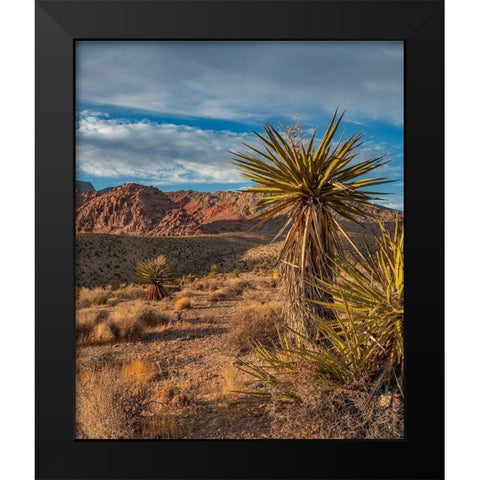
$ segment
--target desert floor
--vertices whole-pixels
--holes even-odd
[[[300,371],[294,381],[302,402],[279,402],[266,395],[251,395],[261,387],[256,378],[243,370],[245,364],[259,362],[255,350],[259,343],[268,347],[278,344],[278,333],[282,328],[282,297],[278,274],[273,266],[280,245],[267,238],[250,234],[192,238],[148,238],[85,234],[77,237],[77,304],[76,327],[77,341],[76,410],[77,438],[207,439],[232,438],[403,438],[403,404],[398,398],[383,395],[367,412],[361,409],[367,394],[348,392],[318,394],[309,378],[310,371]],[[159,254],[173,258],[182,271],[175,283],[169,286],[172,297],[157,301],[145,300],[145,287],[132,283],[136,263]]]
[[[262,314],[267,321],[280,312],[276,282],[269,274],[243,274],[236,278],[220,277],[197,280],[181,291],[174,293],[182,305],[177,307],[174,300],[167,299],[157,302],[140,299],[124,300],[116,298],[114,291],[106,303],[79,309],[79,314],[96,319],[102,325],[110,318],[133,315],[137,316],[146,310],[168,317],[168,323],[144,328],[130,339],[116,340],[103,330],[92,335],[89,340],[80,343],[77,349],[78,393],[79,402],[86,401],[90,407],[83,410],[79,436],[102,437],[109,434],[108,427],[98,426],[103,422],[100,417],[115,399],[111,398],[98,398],[92,402],[85,399],[87,388],[100,388],[95,382],[102,381],[102,371],[109,373],[105,383],[118,383],[124,377],[129,377],[145,386],[152,392],[151,403],[139,416],[140,421],[131,430],[132,435],[148,438],[264,438],[270,435],[270,420],[265,411],[267,404],[261,399],[240,392],[256,385],[251,377],[238,368],[242,360],[247,360],[252,355],[250,341],[254,331],[247,331],[241,322],[250,314],[255,316],[248,325],[260,335],[275,333],[272,329],[266,332],[262,320]],[[110,432],[113,437],[122,436],[121,417],[117,429]]]

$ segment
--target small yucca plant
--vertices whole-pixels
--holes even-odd
[[[268,195],[263,202],[264,208],[257,217],[261,220],[258,226],[278,215],[286,215],[286,222],[278,234],[288,231],[280,256],[280,268],[287,299],[285,315],[290,327],[308,337],[315,337],[317,330],[310,311],[324,317],[331,314],[322,305],[309,303],[313,300],[328,301],[328,295],[311,282],[312,277],[329,282],[333,279],[334,267],[331,258],[341,249],[334,214],[356,222],[367,214],[365,208],[378,192],[368,191],[369,187],[388,182],[382,177],[364,178],[368,174],[387,162],[380,157],[358,162],[356,158],[362,143],[362,134],[356,134],[345,140],[334,141],[334,136],[343,117],[335,112],[319,144],[315,144],[315,132],[308,141],[304,139],[297,125],[283,135],[269,124],[264,125],[265,135],[255,134],[263,144],[263,152],[247,144],[248,153],[233,153],[235,159],[233,163],[238,167],[244,177],[258,184],[247,191],[264,193]]]
[[[153,260],[143,261],[139,263],[136,269],[135,282],[142,284],[151,285],[146,291],[146,298],[149,300],[159,300],[165,297],[171,297],[170,292],[165,288],[165,284],[174,280],[175,271],[173,267],[162,254]]]

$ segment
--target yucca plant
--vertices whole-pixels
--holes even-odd
[[[262,361],[261,365],[245,362],[242,369],[262,381],[267,388],[257,390],[251,393],[265,394],[272,385],[283,398],[295,398],[297,386],[288,382],[289,373],[295,375],[301,365],[308,363],[314,366],[316,372],[313,380],[321,391],[341,388],[350,388],[354,384],[371,390],[372,395],[382,387],[387,390],[394,385],[403,395],[404,355],[403,324],[404,310],[404,231],[400,222],[396,221],[393,233],[389,232],[385,225],[379,222],[380,235],[376,237],[376,246],[371,249],[365,240],[365,255],[352,243],[354,253],[348,261],[339,256],[332,259],[337,268],[337,274],[334,281],[317,280],[317,285],[331,296],[331,302],[319,302],[335,314],[333,319],[316,318],[316,327],[321,341],[315,341],[295,331],[290,332],[302,340],[301,344],[291,342],[288,336],[280,336],[281,346],[272,350],[258,344],[257,353]]]
[[[308,338],[316,337],[317,331],[311,312],[326,318],[332,314],[320,304],[311,304],[311,300],[328,301],[329,295],[310,281],[314,277],[330,283],[335,272],[331,258],[341,250],[334,214],[355,222],[368,214],[365,208],[378,192],[372,192],[367,189],[388,181],[383,177],[364,178],[367,174],[386,163],[383,156],[363,161],[355,161],[362,143],[362,134],[355,134],[347,139],[335,142],[334,138],[343,117],[335,112],[321,140],[317,145],[315,132],[307,142],[296,128],[292,129],[294,135],[282,134],[269,124],[264,125],[264,135],[254,132],[263,144],[263,151],[246,144],[249,150],[246,154],[233,152],[235,164],[245,178],[256,182],[257,186],[249,187],[248,191],[266,193],[262,211],[256,216],[260,220],[258,226],[278,215],[283,215],[287,218],[279,234],[287,231],[286,238],[280,254],[279,265],[287,299],[285,310],[286,319],[290,327]]]
[[[175,271],[173,267],[162,254],[154,259],[140,262],[136,269],[135,282],[142,284],[151,285],[146,291],[146,298],[149,300],[159,300],[165,297],[171,297],[171,295],[165,287],[165,283],[173,281],[175,273]]]
[[[375,245],[372,249],[364,237],[364,253],[361,252],[347,234],[342,231],[354,250],[352,261],[348,261],[338,256],[334,261],[337,273],[335,282],[328,282],[318,279],[316,284],[332,297],[333,301],[328,303],[318,302],[336,313],[337,324],[342,315],[354,315],[361,331],[371,340],[366,344],[372,347],[368,355],[364,355],[370,370],[380,372],[377,379],[378,385],[388,383],[394,378],[400,389],[403,381],[404,367],[404,346],[403,329],[404,307],[404,231],[403,226],[397,218],[392,233],[388,230],[384,223],[377,221],[380,233],[375,239]]]

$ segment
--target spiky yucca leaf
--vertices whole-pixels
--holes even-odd
[[[295,396],[295,385],[288,381],[288,377],[294,375],[302,364],[309,363],[315,365],[316,373],[314,381],[322,391],[350,387],[354,384],[371,389],[372,396],[380,387],[388,387],[393,383],[402,393],[404,356],[403,322],[404,308],[403,298],[404,284],[404,230],[398,219],[392,233],[379,221],[380,234],[376,239],[376,248],[372,249],[365,243],[365,255],[352,243],[355,254],[350,261],[338,256],[333,261],[338,270],[337,277],[331,282],[317,280],[317,285],[331,296],[332,302],[322,302],[322,305],[335,313],[334,319],[317,318],[318,341],[313,340],[297,332],[291,332],[302,340],[301,345],[291,343],[287,336],[281,337],[281,346],[272,350],[258,344],[256,352],[262,363],[245,362],[242,369],[264,383],[266,392],[274,390],[282,395]]]
[[[299,143],[281,134],[270,123],[264,126],[265,135],[254,132],[263,144],[263,151],[246,144],[249,153],[234,153],[234,163],[244,177],[259,184],[247,190],[267,194],[263,203],[264,209],[257,216],[260,225],[278,215],[283,215],[287,218],[280,232],[288,231],[280,256],[280,267],[288,301],[285,311],[290,326],[308,337],[316,334],[316,328],[312,319],[311,310],[320,315],[330,314],[320,305],[310,306],[309,300],[328,300],[328,295],[308,281],[315,276],[329,282],[333,277],[333,266],[331,258],[341,248],[333,216],[335,212],[344,218],[357,222],[357,217],[369,214],[364,208],[378,192],[371,192],[369,188],[389,181],[382,177],[365,178],[366,175],[387,162],[381,157],[358,162],[356,158],[362,143],[362,134],[356,134],[347,139],[340,139],[336,144],[333,139],[343,117],[335,111],[323,137],[317,145],[315,132],[310,139]],[[301,138],[297,132],[295,138]]]
[[[166,296],[171,296],[164,284],[174,280],[175,270],[171,263],[170,263],[162,254],[154,259],[140,262],[136,269],[135,282],[152,286],[146,292],[147,299],[156,300],[163,298]]]
[[[317,285],[332,297],[332,303],[320,302],[324,307],[336,312],[337,323],[343,314],[351,312],[358,317],[358,327],[365,331],[377,348],[365,358],[372,364],[372,370],[376,366],[379,372],[378,384],[386,383],[395,375],[400,387],[403,379],[404,356],[403,320],[404,316],[404,230],[397,218],[392,234],[384,224],[378,220],[380,235],[376,237],[376,247],[373,251],[364,240],[364,248],[366,253],[362,253],[343,230],[344,235],[354,248],[353,262],[337,256],[334,261],[337,271],[336,282],[326,282],[317,278]]]

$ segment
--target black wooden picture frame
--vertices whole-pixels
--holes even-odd
[[[36,432],[36,478],[43,479],[235,478],[402,479],[442,479],[444,474],[444,63],[444,1],[294,1],[268,0],[258,1],[192,0],[178,1],[36,0]],[[406,425],[405,440],[74,440],[75,386],[74,190],[75,171],[75,40],[393,40],[405,42],[405,272]]]

